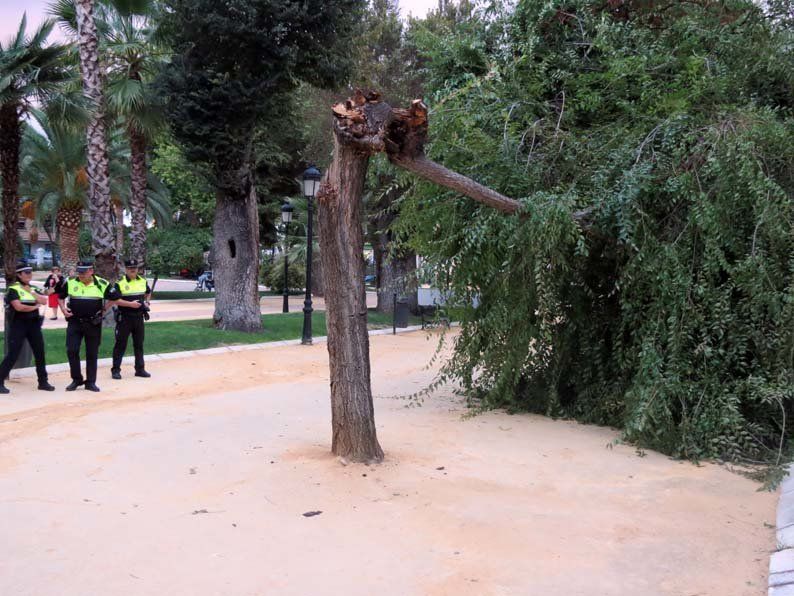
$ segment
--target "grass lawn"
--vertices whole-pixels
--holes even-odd
[[[149,354],[193,350],[239,344],[249,344],[294,339],[300,339],[302,335],[303,312],[262,315],[264,331],[251,334],[243,332],[215,330],[210,319],[167,322],[154,322],[146,324],[145,352]],[[43,333],[45,342],[46,358],[48,364],[67,362],[65,343],[66,329],[45,329]],[[368,325],[370,329],[389,327],[392,321],[391,315],[368,310]],[[100,348],[99,358],[111,357],[114,340],[114,328],[103,328],[103,338]],[[313,336],[326,336],[325,312],[314,312],[312,318]],[[125,355],[132,355],[132,342],[130,337]],[[419,324],[419,317],[410,317],[409,325]],[[84,356],[84,347],[80,355]]]
[[[178,291],[158,291],[155,287],[154,300],[178,300],[201,299],[215,299],[215,292]],[[259,291],[259,296],[282,296],[283,294],[279,293],[277,294],[271,291]],[[290,294],[292,296],[305,294],[301,291],[291,291]]]

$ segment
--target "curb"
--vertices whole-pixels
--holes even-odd
[[[780,487],[780,495],[778,503],[776,521],[776,529],[777,551],[772,554],[770,558],[769,571],[768,596],[794,596],[794,476],[792,476],[792,467],[789,466],[787,474]]]
[[[147,362],[171,360],[199,356],[229,353],[296,345],[301,345],[301,339],[284,340],[258,343],[216,347],[190,351],[171,352],[156,354],[149,354],[145,356]],[[35,376],[35,367],[26,367],[10,370],[10,378],[25,378]],[[51,374],[65,372],[69,372],[69,363],[59,363],[47,366],[47,372]],[[392,334],[392,328],[385,328],[368,331],[369,336]],[[420,325],[397,329],[397,334],[423,330]],[[103,358],[98,360],[98,367],[112,366],[112,358]],[[313,337],[313,344],[327,342],[327,336]],[[134,364],[134,356],[127,356],[123,358],[122,363],[127,365]],[[85,361],[81,359],[81,367],[85,367]]]

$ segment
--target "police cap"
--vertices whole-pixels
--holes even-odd
[[[25,272],[32,272],[32,268],[25,259],[20,259],[17,261],[16,270],[15,268],[16,273]]]
[[[81,260],[77,262],[76,271],[79,273],[83,273],[94,267],[94,262],[90,260]]]

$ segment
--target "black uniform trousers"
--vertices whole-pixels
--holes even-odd
[[[80,345],[85,340],[86,364],[86,375],[85,382],[95,384],[97,375],[97,364],[99,348],[102,337],[102,329],[101,324],[94,324],[88,319],[78,319],[74,316],[68,319],[66,338],[66,345],[71,377],[74,381],[83,382],[80,363]]]
[[[120,318],[116,325],[115,336],[115,342],[113,350],[113,358],[112,371],[120,372],[122,359],[126,350],[129,336],[132,335],[135,363],[134,365],[136,373],[145,371],[144,358],[144,319],[142,314],[132,314],[120,313]]]
[[[44,342],[41,328],[42,320],[41,316],[34,319],[14,319],[10,326],[9,333],[8,353],[0,364],[0,383],[5,381],[11,369],[16,362],[27,338],[35,359],[36,370],[39,383],[46,382],[48,378],[46,373]]]

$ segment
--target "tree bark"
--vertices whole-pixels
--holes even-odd
[[[67,274],[70,270],[76,266],[79,256],[79,236],[80,228],[83,212],[82,207],[60,207],[57,212],[56,219],[58,230],[61,253],[61,262],[63,274]]]
[[[145,136],[135,128],[130,127],[129,131],[131,174],[131,185],[130,208],[131,216],[130,245],[131,257],[145,263],[146,255],[146,240],[147,232],[146,223],[147,189],[146,142]]]
[[[377,302],[376,311],[390,314],[394,309],[394,293],[400,300],[408,300],[410,310],[416,314],[418,307],[416,277],[416,253],[395,249],[391,228],[398,216],[398,212],[394,204],[400,197],[403,191],[394,182],[394,178],[381,181],[390,184],[391,190],[383,193],[379,202],[374,207],[375,213],[370,219],[370,240],[374,253],[376,274]]]
[[[227,180],[218,188],[213,231],[213,273],[216,289],[214,323],[217,328],[253,332],[262,329],[258,290],[259,260],[259,228],[257,200],[250,168],[245,164],[235,172],[227,172],[224,176]]]
[[[394,294],[397,294],[398,300],[406,300],[412,313],[418,312],[418,297],[415,283],[416,267],[416,254],[410,253],[397,255],[389,253],[389,241],[384,239],[385,246],[381,246],[381,262],[378,268],[377,311],[390,314],[394,309]]]
[[[124,251],[124,243],[123,204],[119,201],[114,200],[113,204],[114,216],[116,224],[115,228],[116,232],[116,253],[119,255],[123,255]]]
[[[318,215],[318,210],[315,203],[315,208],[313,209],[312,232],[313,237],[311,241],[314,243],[317,237],[317,243],[312,245],[311,280],[311,291],[313,296],[318,297],[324,297],[324,279],[322,263],[319,244],[319,233],[320,221]]]
[[[19,108],[17,104],[10,103],[0,106],[0,168],[2,172],[2,200],[4,235],[4,264],[6,284],[10,285],[16,278],[16,266],[18,239],[19,201],[18,195],[19,179],[19,167],[21,136],[21,128],[19,118]]]
[[[324,297],[325,293],[324,277],[321,257],[318,250],[314,250],[312,258],[312,280],[311,278],[312,292],[313,296]]]
[[[383,452],[377,439],[371,390],[366,299],[364,286],[363,237],[360,221],[361,200],[369,157],[367,153],[349,144],[337,128],[333,160],[318,194],[318,208],[321,255],[325,285],[325,296],[331,383],[332,425],[332,452],[348,460],[359,462],[378,462],[383,460]]]
[[[109,168],[105,122],[104,83],[100,63],[97,33],[93,15],[93,0],[76,0],[75,4],[78,36],[78,44],[83,91],[92,108],[91,117],[87,127],[87,170],[89,181],[89,209],[92,237],[92,247],[96,258],[95,269],[98,275],[112,280],[116,278],[115,242],[111,217]]]

